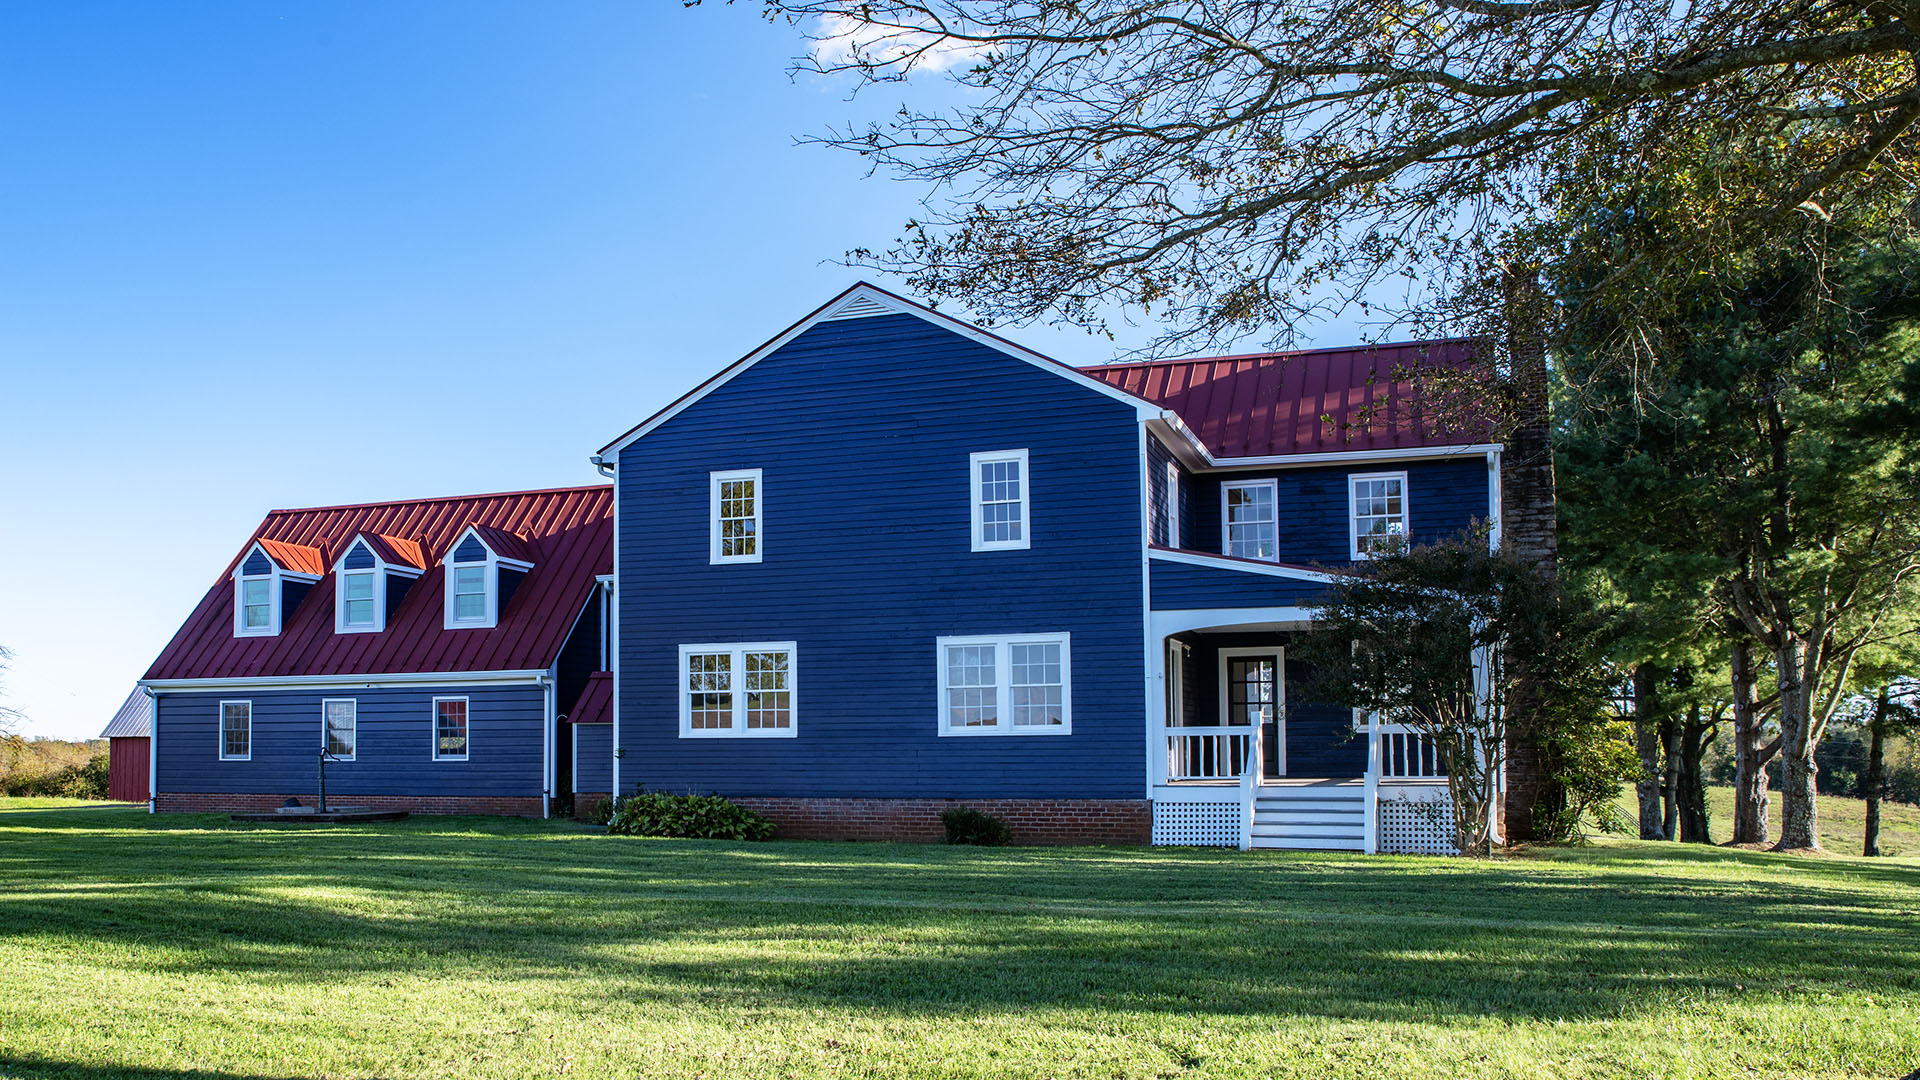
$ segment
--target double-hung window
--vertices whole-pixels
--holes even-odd
[[[1067,633],[989,637],[944,637],[936,641],[940,735],[1069,734],[1071,730],[1070,637]]]
[[[323,699],[322,706],[324,748],[332,759],[343,761],[355,761],[357,741],[357,703],[355,699]]]
[[[796,733],[794,642],[774,643],[687,645],[680,646],[680,737],[793,737]]]
[[[251,760],[251,702],[246,700],[228,700],[219,702],[220,718],[220,760],[239,761]]]
[[[1031,542],[1028,457],[1026,449],[974,453],[970,455],[972,551],[1029,549]]]
[[[1225,483],[1222,487],[1223,554],[1235,557],[1273,561],[1278,560],[1277,539],[1277,483],[1272,480]]]
[[[270,577],[244,578],[240,581],[243,610],[241,628],[244,633],[268,633],[271,629],[271,589],[272,581]]]
[[[374,598],[375,573],[371,571],[347,573],[342,576],[344,599],[341,624],[343,629],[369,629],[375,627]]]
[[[1406,496],[1406,472],[1354,475],[1350,477],[1351,557],[1356,560],[1371,558],[1390,549],[1393,544],[1405,542],[1408,535],[1408,512]]]
[[[466,761],[469,757],[469,699],[465,697],[435,697],[433,701],[434,734],[433,761]]]
[[[710,562],[714,564],[727,563],[756,563],[761,561],[762,469],[710,473]]]
[[[484,623],[487,618],[486,562],[476,564],[454,565],[452,569],[453,593],[452,621],[458,623]]]

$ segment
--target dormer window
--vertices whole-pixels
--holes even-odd
[[[366,633],[384,631],[388,620],[399,607],[408,590],[424,571],[424,556],[417,542],[378,534],[365,533],[355,535],[334,567],[337,585],[335,603],[336,633]]]
[[[443,628],[491,628],[498,624],[520,582],[533,567],[533,551],[523,537],[499,529],[471,524],[461,535],[444,561],[446,580]]]
[[[310,547],[263,539],[252,544],[232,575],[235,587],[233,632],[235,637],[269,637],[278,635],[283,624],[318,578],[324,566],[319,550]]]

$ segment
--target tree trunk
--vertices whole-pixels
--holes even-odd
[[[1888,688],[1882,686],[1877,697],[1872,721],[1869,726],[1868,756],[1865,779],[1866,814],[1864,832],[1863,855],[1870,857],[1881,855],[1878,840],[1881,816],[1881,801],[1885,785],[1884,764],[1884,740],[1889,694]]]
[[[1753,666],[1751,641],[1737,631],[1731,645],[1731,685],[1734,717],[1735,793],[1732,844],[1763,844],[1769,839],[1767,762],[1772,756],[1764,744],[1761,721],[1754,700],[1756,673]]]
[[[1657,675],[1650,665],[1642,664],[1635,668],[1633,675],[1635,726],[1635,744],[1643,772],[1637,783],[1639,835],[1642,840],[1660,840],[1669,838],[1662,821],[1663,772],[1660,760],[1661,752],[1660,723],[1657,717]]]
[[[1782,784],[1782,832],[1774,850],[1819,849],[1816,790],[1817,766],[1813,758],[1817,743],[1812,728],[1811,687],[1805,674],[1809,644],[1794,634],[1783,632],[1775,654],[1779,692],[1780,751],[1783,757]]]
[[[1681,842],[1711,844],[1709,821],[1705,794],[1704,755],[1716,732],[1717,724],[1714,718],[1702,719],[1702,709],[1696,704],[1691,709],[1683,727],[1680,747],[1678,777],[1678,835]]]
[[[1557,506],[1544,317],[1545,296],[1533,269],[1511,268],[1504,286],[1504,319],[1508,333],[1509,387],[1515,415],[1501,458],[1502,545],[1557,579]],[[1521,656],[1507,659],[1514,686],[1509,716],[1506,761],[1505,826],[1509,840],[1548,839],[1566,806],[1566,793],[1556,777],[1557,768],[1539,719],[1539,694]]]
[[[1678,837],[1678,802],[1681,764],[1680,759],[1682,732],[1678,718],[1669,713],[1660,720],[1659,729],[1665,766],[1662,782],[1662,837],[1672,840]]]

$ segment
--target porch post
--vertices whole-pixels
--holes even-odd
[[[1253,829],[1259,781],[1264,771],[1264,751],[1261,727],[1255,723],[1248,738],[1248,751],[1245,758],[1240,779],[1241,815],[1241,832],[1240,851],[1250,851],[1253,846]]]
[[[1378,806],[1379,781],[1382,769],[1382,747],[1379,726],[1370,716],[1367,726],[1367,760],[1364,778],[1363,799],[1363,854],[1378,854],[1379,815]]]

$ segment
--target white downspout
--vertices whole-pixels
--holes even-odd
[[[148,784],[149,792],[148,807],[150,815],[157,813],[157,741],[159,721],[158,695],[149,685],[140,687],[148,698],[150,713],[149,748],[150,754]]]
[[[551,796],[554,788],[554,768],[553,739],[557,709],[557,681],[551,669],[536,678],[543,691],[542,819],[550,817]]]

